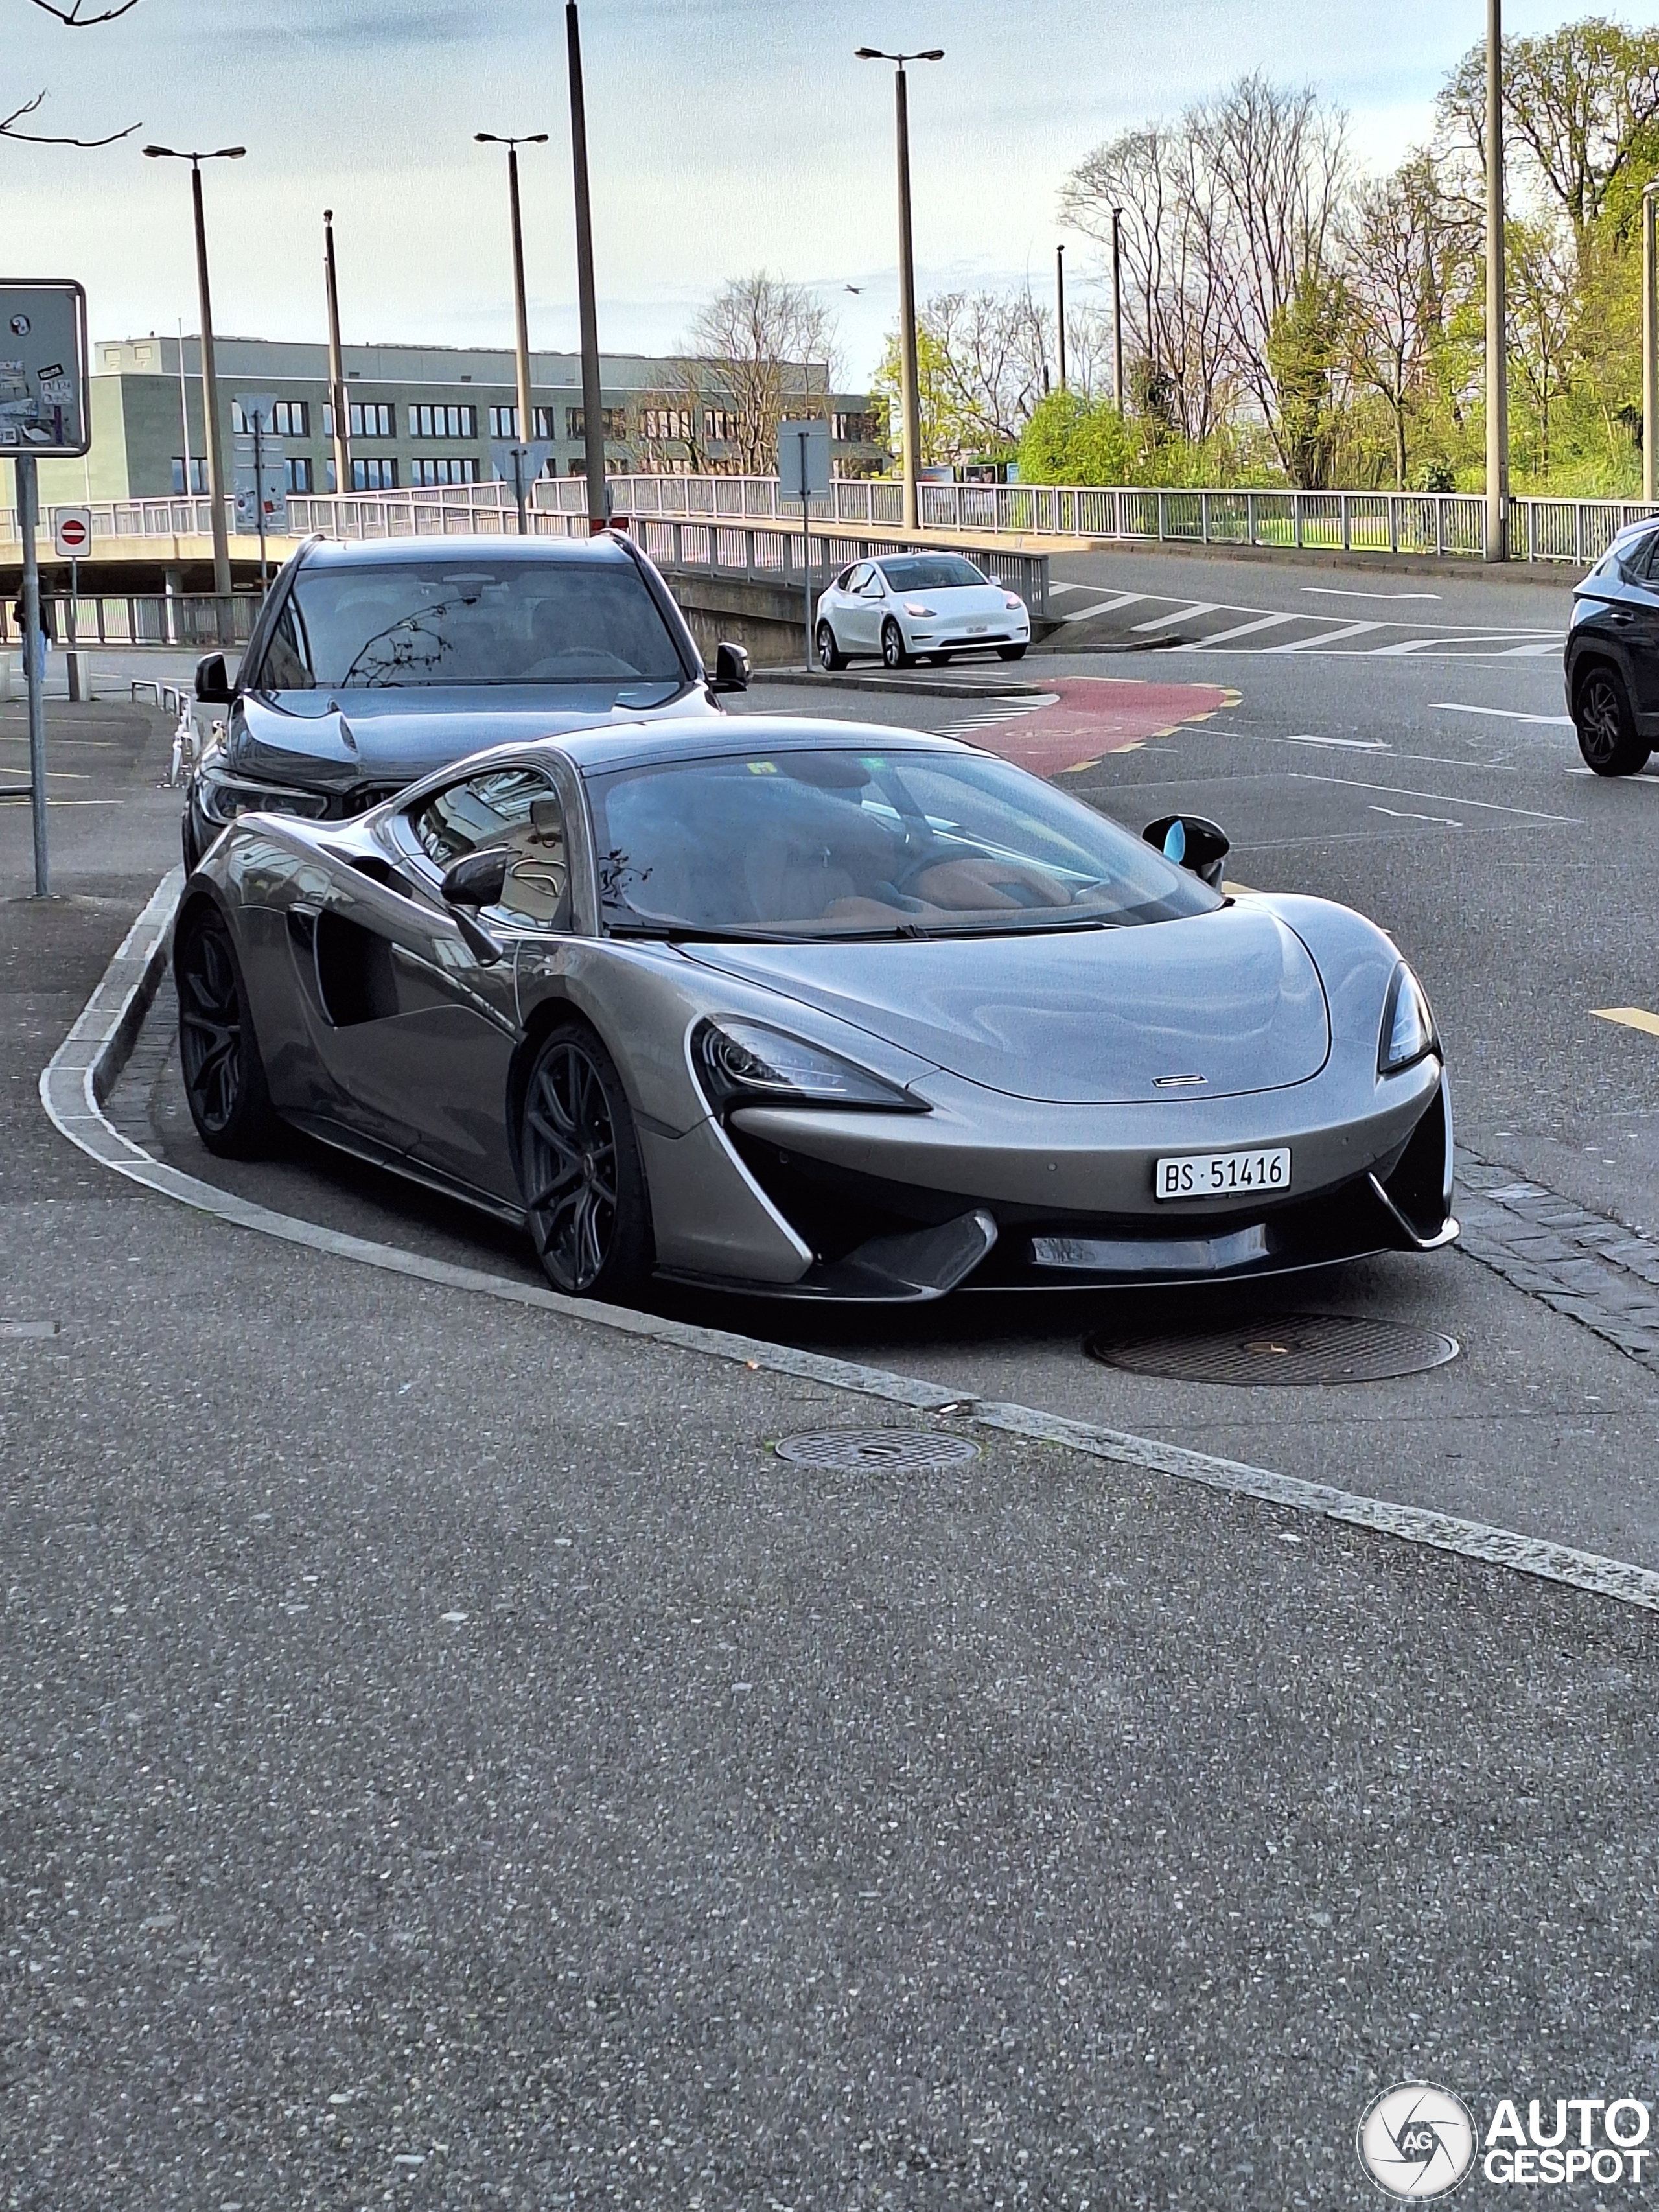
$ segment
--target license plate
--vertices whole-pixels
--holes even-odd
[[[969,635],[978,635],[987,634],[989,627],[988,623],[978,623],[966,626],[966,634]]]
[[[1288,1146],[1276,1149],[1161,1158],[1155,1163],[1154,1194],[1158,1200],[1179,1200],[1288,1191],[1291,1182],[1291,1155]]]

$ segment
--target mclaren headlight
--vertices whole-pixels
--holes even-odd
[[[1422,986],[1404,961],[1397,964],[1385,1002],[1379,1041],[1378,1073],[1384,1075],[1400,1072],[1439,1049],[1439,1041],[1431,1012]]]
[[[198,776],[197,796],[205,816],[222,827],[234,822],[240,814],[256,811],[282,813],[317,819],[325,817],[328,803],[325,795],[258,782],[230,775],[215,763],[205,763]]]
[[[899,1086],[822,1047],[754,1022],[726,1016],[699,1022],[690,1042],[697,1079],[714,1110],[720,1115],[741,1105],[818,1106],[849,1109],[927,1112],[927,1106]]]

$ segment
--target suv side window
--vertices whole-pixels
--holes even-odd
[[[443,871],[471,851],[505,847],[511,856],[501,900],[482,911],[513,928],[560,929],[568,927],[568,872],[562,806],[543,772],[530,768],[507,768],[472,777],[428,795],[408,817],[411,830],[431,862]]]

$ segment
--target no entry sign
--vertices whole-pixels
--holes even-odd
[[[55,509],[54,543],[58,558],[64,560],[76,560],[85,556],[90,548],[92,534],[91,510],[85,506]]]

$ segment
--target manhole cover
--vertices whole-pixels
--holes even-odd
[[[1094,1337],[1085,1346],[1091,1357],[1119,1370],[1171,1379],[1242,1386],[1308,1385],[1375,1381],[1424,1372],[1456,1358],[1459,1347],[1455,1339],[1378,1320],[1344,1316],[1292,1315],[1237,1323],[1200,1333],[1125,1338]]]
[[[890,1429],[869,1431],[851,1431],[817,1432],[782,1438],[775,1446],[777,1455],[805,1467],[830,1471],[908,1474],[929,1471],[966,1462],[978,1456],[978,1447],[966,1437],[912,1429]]]

